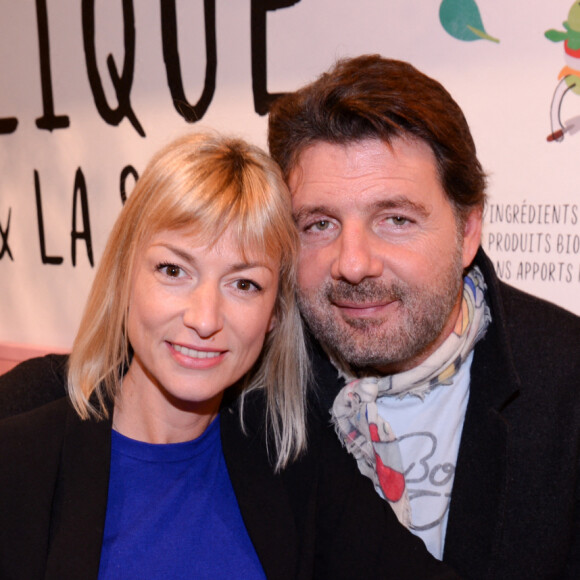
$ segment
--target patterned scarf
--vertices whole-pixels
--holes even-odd
[[[345,387],[337,394],[331,413],[337,434],[347,449],[356,459],[361,473],[370,478],[376,487],[390,503],[400,522],[407,527],[411,526],[411,513],[398,441],[389,423],[380,416],[376,402],[377,397],[414,395],[423,398],[438,385],[448,385],[475,345],[484,335],[491,318],[484,296],[486,288],[481,271],[475,266],[465,277],[461,312],[453,332],[436,351],[417,367],[395,375],[381,377],[349,378]]]

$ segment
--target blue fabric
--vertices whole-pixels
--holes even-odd
[[[199,438],[185,443],[158,445],[133,440],[113,431],[109,493],[99,575],[99,580],[164,579],[266,578],[244,525],[223,457],[218,417]]]

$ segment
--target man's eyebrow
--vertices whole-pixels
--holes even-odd
[[[391,210],[412,211],[423,217],[427,217],[430,213],[429,208],[424,204],[410,199],[406,196],[398,195],[378,200],[370,206],[372,212],[384,210]],[[305,219],[314,215],[325,215],[332,216],[335,212],[331,207],[323,205],[312,206],[306,205],[300,208],[293,214],[295,223],[299,223]]]
[[[300,222],[309,217],[313,215],[330,215],[332,212],[329,207],[320,205],[316,206],[310,206],[306,205],[308,206],[303,206],[297,211],[293,213],[294,220],[296,223]]]
[[[415,212],[423,217],[427,217],[430,213],[429,209],[425,204],[414,201],[405,196],[395,196],[380,200],[373,204],[373,208],[375,211],[380,210],[406,210]]]

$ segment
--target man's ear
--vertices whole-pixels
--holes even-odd
[[[476,254],[481,242],[483,214],[483,208],[478,207],[471,210],[470,211],[465,220],[463,227],[463,267],[466,268],[471,264]]]

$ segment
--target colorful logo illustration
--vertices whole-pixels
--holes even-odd
[[[572,135],[580,129],[580,115],[563,122],[561,118],[561,110],[564,97],[571,91],[576,94],[580,95],[580,2],[574,2],[568,13],[568,19],[563,23],[564,31],[553,29],[546,31],[544,36],[553,42],[564,42],[564,53],[565,65],[561,70],[558,76],[559,83],[556,87],[552,100],[550,114],[552,131],[546,140],[561,142],[566,134]]]
[[[484,28],[479,9],[474,0],[443,0],[440,5],[439,14],[440,21],[445,31],[455,38],[463,41],[486,40],[499,43],[499,40],[487,34]]]

